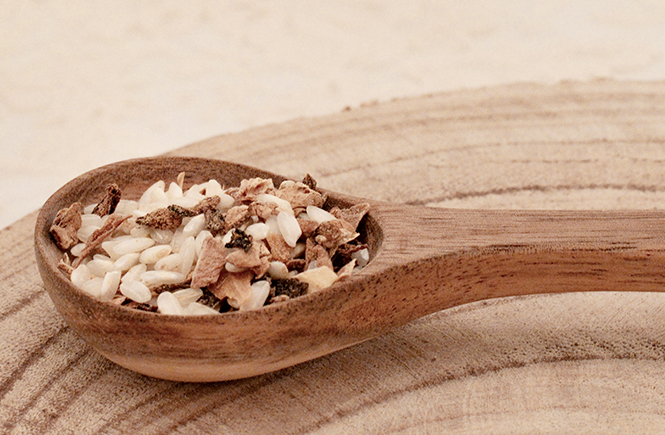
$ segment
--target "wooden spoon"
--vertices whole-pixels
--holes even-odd
[[[272,177],[277,185],[285,178],[255,168],[214,160],[179,157],[160,157],[120,162],[91,171],[69,182],[47,201],[38,216],[35,233],[35,247],[39,270],[53,303],[71,327],[97,351],[122,366],[150,376],[179,381],[218,381],[254,376],[301,363],[372,338],[415,319],[440,310],[484,299],[532,294],[586,291],[662,291],[665,280],[665,211],[505,211],[442,209],[399,205],[365,200],[327,191],[329,206],[369,202],[372,208],[361,225],[362,236],[370,248],[371,262],[361,271],[323,291],[248,312],[235,312],[212,316],[177,317],[139,311],[99,301],[75,288],[57,266],[62,254],[47,232],[57,211],[78,200],[85,204],[97,202],[110,182],[119,184],[127,198],[135,198],[157,180],[173,181],[181,171],[187,172],[189,183],[201,183],[213,177],[226,186],[238,185],[240,180],[253,177]]]

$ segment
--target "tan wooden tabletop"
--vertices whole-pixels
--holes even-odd
[[[0,232],[0,341],[0,433],[113,433],[327,434],[506,433],[662,433],[665,428],[665,295],[658,293],[584,293],[522,297],[481,302],[434,314],[366,343],[279,372],[239,381],[209,384],[185,384],[152,379],[124,370],[96,354],[64,324],[44,291],[35,264],[32,239],[34,212]],[[425,96],[356,108],[325,117],[301,119],[218,137],[178,149],[172,154],[210,157],[248,164],[298,179],[310,172],[323,188],[398,203],[445,207],[573,209],[662,208],[665,201],[665,83],[597,82],[550,85],[514,85]]]

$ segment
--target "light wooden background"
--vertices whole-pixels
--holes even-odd
[[[279,372],[245,380],[213,384],[184,384],[150,379],[121,369],[91,351],[59,318],[41,285],[33,257],[31,236],[36,214],[31,214],[0,232],[0,357],[0,432],[45,434],[196,433],[235,434],[410,434],[433,433],[471,434],[568,433],[663,433],[665,424],[665,294],[591,293],[515,298],[478,303],[434,314],[364,344]],[[367,106],[320,118],[305,118],[214,138],[179,149],[173,154],[212,157],[245,163],[297,178],[309,171],[324,188],[393,202],[450,207],[551,208],[662,208],[665,195],[665,83],[594,82],[551,85],[515,85],[432,95]]]

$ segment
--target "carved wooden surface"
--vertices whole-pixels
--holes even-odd
[[[585,293],[520,297],[481,302],[433,314],[371,341],[280,372],[239,381],[211,384],[185,384],[151,379],[121,369],[90,350],[60,319],[39,281],[32,248],[32,231],[36,214],[28,215],[0,233],[0,274],[2,358],[0,369],[0,433],[269,433],[274,434],[355,433],[622,433],[626,431],[661,434],[665,426],[665,295],[657,293]],[[467,208],[634,209],[661,208],[665,191],[665,83],[628,83],[601,81],[550,86],[516,85],[428,96],[363,107],[322,118],[302,119],[215,138],[176,150],[173,154],[212,157],[248,164],[295,178],[311,173],[323,188],[391,202]]]

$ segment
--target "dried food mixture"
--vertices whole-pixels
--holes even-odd
[[[239,186],[224,189],[215,179],[183,189],[185,174],[181,173],[168,187],[164,181],[158,181],[146,190],[138,201],[122,199],[121,188],[115,184],[108,185],[106,194],[98,203],[86,206],[76,203],[58,213],[51,228],[53,239],[65,253],[59,268],[69,275],[73,284],[81,290],[102,300],[142,310],[179,315],[213,314],[236,310],[250,310],[321,290],[347,277],[356,269],[363,267],[370,260],[367,246],[358,241],[358,225],[369,209],[369,204],[358,204],[346,209],[323,210],[326,197],[316,190],[316,183],[309,175],[301,182],[285,181],[276,188],[271,179],[256,178],[243,180]]]

